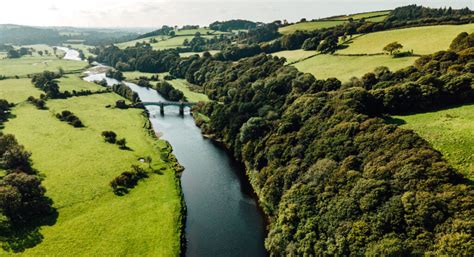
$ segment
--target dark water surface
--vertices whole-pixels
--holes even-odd
[[[187,209],[186,229],[185,233],[187,242],[186,256],[191,257],[197,256],[201,257],[224,256],[253,257],[266,256],[267,254],[264,248],[265,222],[263,214],[258,207],[252,190],[242,169],[223,148],[217,145],[210,140],[203,138],[199,128],[195,126],[194,121],[188,110],[186,110],[184,117],[180,116],[178,107],[165,107],[165,116],[160,116],[158,106],[148,106],[151,121],[155,131],[162,134],[162,138],[168,141],[173,146],[174,152],[178,160],[185,168],[181,181]],[[126,83],[130,88],[138,93],[142,101],[162,101],[163,99],[155,90],[139,87],[132,83]],[[91,81],[103,79],[104,74],[93,74],[84,79]],[[113,84],[113,79],[107,81]]]

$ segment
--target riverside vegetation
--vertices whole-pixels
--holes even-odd
[[[320,80],[284,64],[286,60],[254,52],[253,57],[241,59],[236,63],[226,60],[225,54],[194,56],[182,59],[173,51],[145,52],[144,58],[154,59],[155,66],[145,67],[136,64],[139,71],[160,72],[167,69],[173,76],[202,87],[212,101],[195,109],[209,118],[208,122],[198,119],[198,123],[204,132],[223,142],[234,154],[235,158],[245,163],[250,180],[270,221],[266,247],[272,255],[370,255],[469,255],[472,250],[472,183],[451,167],[429,143],[413,132],[385,123],[385,115],[428,111],[474,101],[474,92],[472,88],[473,34],[460,33],[451,44],[450,49],[417,58],[414,65],[395,71],[382,67],[344,84],[334,78]],[[97,57],[100,61],[112,60],[111,56],[121,55],[121,61],[126,62],[141,49],[129,48],[124,51],[112,48],[98,50]],[[166,57],[168,62],[160,66],[161,59]],[[327,32],[339,33],[337,27]]]
[[[147,42],[135,42],[119,46],[103,45],[91,50],[90,59],[116,68],[110,75],[121,79],[128,74],[137,76],[143,86],[153,86],[155,79],[140,78],[143,74],[167,74],[171,80],[158,82],[164,92],[171,92],[174,79],[184,81],[206,95],[209,101],[199,103],[194,110],[196,122],[205,134],[223,143],[246,168],[246,172],[269,222],[265,246],[271,256],[469,256],[474,252],[473,231],[474,190],[470,170],[463,170],[464,175],[454,168],[451,158],[446,158],[416,132],[399,127],[402,115],[427,112],[474,102],[474,36],[471,25],[473,12],[468,9],[434,9],[411,5],[368,16],[364,14],[330,18],[339,22],[313,30],[280,32],[293,25],[278,21],[266,24],[236,20],[212,23],[212,29],[224,33],[216,39],[193,35],[191,50],[220,50],[213,55],[208,52],[180,57],[180,48],[156,50]],[[124,99],[109,92],[84,96],[65,95],[57,84],[58,75],[44,73],[33,79],[37,88],[31,87],[28,94],[44,100],[48,109],[39,109],[20,103],[12,109],[16,117],[6,123],[5,132],[13,133],[32,153],[33,167],[47,174],[43,183],[60,214],[54,226],[43,228],[44,242],[26,250],[27,254],[41,254],[53,251],[71,255],[71,248],[109,254],[125,253],[179,255],[180,194],[172,169],[176,163],[168,159],[169,145],[159,141],[150,144],[150,138],[134,128],[142,126],[136,109],[103,108],[104,104]],[[424,52],[414,52],[417,56],[397,58],[386,55],[381,60],[404,60],[391,67],[374,67],[343,79],[344,83],[330,75],[318,77],[302,72],[303,67],[288,65],[287,59],[276,56],[283,51],[314,51],[315,56],[298,53],[305,58],[334,58],[340,52],[360,54],[356,49],[364,49],[364,37],[379,37],[378,33],[410,36],[405,30],[430,30],[441,25],[454,25],[452,37]],[[87,124],[86,128],[75,129],[58,121],[50,112],[58,113],[62,110],[71,110]],[[134,39],[173,38],[177,32],[168,26]],[[113,91],[135,103],[140,99],[123,83],[113,86]],[[109,143],[116,140],[116,134],[125,136],[132,151],[122,151]],[[95,245],[96,240],[114,241],[119,234],[127,244]],[[95,220],[103,233],[94,228],[74,230],[89,220]],[[389,43],[403,40],[393,36],[388,42],[364,52],[381,51]],[[162,154],[158,161],[143,157],[156,150],[155,143]],[[69,163],[70,156],[84,155],[89,162]],[[140,158],[148,159],[157,172],[147,172]],[[108,222],[110,216],[124,224],[119,230]],[[62,233],[80,244],[73,248],[62,237]],[[137,216],[144,221],[138,225],[130,221]],[[247,30],[231,36],[226,33],[234,30]],[[10,101],[19,101],[21,94],[15,93]],[[189,91],[181,91],[179,99],[189,96]],[[64,137],[72,141],[67,146],[60,142]],[[55,136],[41,136],[55,130]],[[105,171],[96,174],[99,164]],[[134,233],[140,234],[141,238],[129,237]],[[63,174],[62,170],[71,170],[72,174]],[[59,159],[47,158],[56,153]],[[303,20],[297,26],[309,25]],[[141,208],[126,208],[130,204]],[[147,229],[152,223],[157,229]],[[351,53],[351,39],[355,52]]]

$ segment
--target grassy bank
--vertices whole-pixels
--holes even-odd
[[[460,107],[433,112],[404,116],[398,116],[394,117],[397,123],[401,123],[403,128],[412,129],[432,144],[434,148],[442,152],[447,161],[473,181],[474,179],[474,105],[466,105]]]

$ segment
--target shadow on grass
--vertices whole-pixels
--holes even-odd
[[[58,212],[54,209],[52,209],[50,214],[35,221],[28,224],[14,225],[10,228],[10,231],[1,236],[3,241],[2,248],[6,251],[16,253],[22,252],[37,245],[42,242],[43,238],[44,238],[40,231],[40,226],[51,226],[55,224],[58,216]]]
[[[399,126],[402,125],[406,124],[406,121],[402,119],[391,117],[386,117],[384,118],[385,122],[385,123]]]

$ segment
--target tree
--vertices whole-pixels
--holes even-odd
[[[152,169],[151,165],[152,161],[152,158],[149,156],[147,156],[147,158],[146,156],[144,160],[146,164],[147,163],[150,170]]]
[[[397,52],[404,47],[401,44],[397,42],[393,42],[387,45],[383,48],[383,51],[387,52],[391,55],[393,55],[394,52]]]
[[[116,144],[120,146],[118,147],[123,150],[129,148],[126,146],[126,142],[127,143],[125,138],[123,138],[118,140],[117,139]]]
[[[103,136],[105,141],[109,143],[113,143],[112,144],[116,143],[116,138],[117,136],[115,132],[111,131],[104,131],[103,133],[102,131],[102,136]]]

